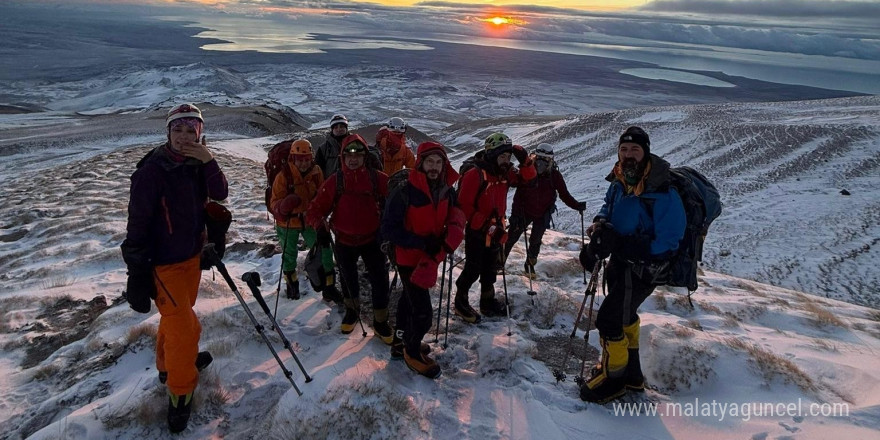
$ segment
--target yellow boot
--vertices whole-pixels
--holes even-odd
[[[603,404],[620,397],[624,395],[626,390],[624,376],[628,359],[627,339],[624,334],[616,338],[602,338],[601,343],[603,348],[602,361],[602,367],[597,374],[581,387],[580,392],[581,399],[588,402]]]
[[[625,385],[627,389],[635,391],[644,391],[645,387],[645,379],[640,367],[639,348],[640,320],[637,319],[635,322],[623,328],[628,344],[628,361],[625,371]]]

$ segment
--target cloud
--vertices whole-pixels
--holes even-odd
[[[871,1],[825,0],[655,0],[639,9],[648,11],[704,13],[713,15],[734,14],[781,17],[848,17],[864,19],[880,19],[880,3]]]

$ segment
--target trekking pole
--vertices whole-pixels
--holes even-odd
[[[253,295],[263,310],[271,320],[275,330],[281,338],[285,348],[289,350],[293,358],[302,372],[306,383],[313,381],[294,351],[290,342],[286,337],[280,327],[277,323],[262,295],[259,289],[261,282],[259,273],[251,271],[242,275],[242,280],[246,282]]]
[[[583,211],[579,211],[580,213],[581,226],[581,230],[582,246],[586,245],[585,244],[585,237],[584,218]],[[586,268],[582,268],[583,272],[583,280],[584,284],[587,284],[586,272]]]
[[[443,292],[445,285],[445,279],[447,263],[448,258],[444,257],[441,273],[439,297],[437,318],[437,322],[435,332],[435,336],[434,343],[439,343],[439,329],[441,317],[442,310],[442,306]]]
[[[601,261],[597,261],[594,266],[589,283],[585,291],[585,295],[575,320],[573,329],[566,344],[566,351],[560,367],[553,371],[554,378],[559,382],[565,381],[566,376],[564,371],[572,351],[572,342],[576,334],[584,309],[586,305],[587,297],[591,298],[588,328],[586,337],[588,338],[589,332],[589,328],[592,324],[592,312],[600,268]]]
[[[527,227],[525,227],[523,233],[524,241],[526,253],[526,259],[527,267],[529,267],[529,273],[527,276],[529,279],[529,289],[527,292],[528,295],[533,297],[537,295],[537,292],[533,290],[533,286],[532,282],[534,274],[534,266],[528,264],[530,256],[529,247]],[[534,306],[534,298],[532,298],[532,303]]]
[[[584,351],[585,355],[582,359],[580,371],[580,375],[575,377],[575,381],[580,387],[585,383],[587,379],[584,374],[585,367],[587,358],[586,354],[588,350],[589,346],[589,340],[590,328],[592,324],[593,307],[595,298],[596,290],[595,292],[595,285],[590,295],[591,300],[590,303],[590,307],[588,315],[588,328],[585,333],[584,338]]]
[[[362,330],[362,337],[366,337],[367,333],[361,318],[360,302],[354,300],[356,299],[351,296],[351,292],[348,288],[347,284],[345,281],[345,276],[343,276],[341,266],[340,269],[340,284],[342,288],[343,292],[346,292],[348,298],[351,298],[352,300],[357,306],[356,310],[358,323],[360,323]],[[335,261],[339,262],[338,256],[335,244],[331,236],[329,242],[329,244],[332,252],[334,256]],[[355,264],[355,271],[357,271],[357,267]],[[343,297],[345,298],[346,294],[344,293]]]
[[[449,272],[447,292],[447,307],[446,316],[445,333],[443,346],[444,350],[448,347],[448,336],[450,312],[451,305],[452,301],[451,296],[452,283],[453,267],[456,266],[452,264],[454,260],[454,256],[455,255],[451,254],[448,256],[449,260]]]
[[[506,270],[505,266],[502,266],[502,276],[504,293],[507,318],[508,328],[508,336],[512,336],[512,333],[510,319],[510,306],[506,281]],[[499,254],[503,257],[503,244],[499,249]]]
[[[279,302],[281,281],[283,277],[283,271],[284,259],[287,245],[289,237],[289,227],[291,218],[288,218],[285,228],[286,232],[285,237],[282,244],[282,249],[281,266],[280,264],[278,283],[276,290],[276,300],[274,312],[272,316],[276,316]]]
[[[210,243],[205,246],[203,254],[207,256],[211,264],[217,268],[240,303],[254,326],[278,363],[285,376],[290,382],[300,397],[303,394],[296,384],[292,377],[293,373],[285,367],[285,366],[266,335],[263,325],[259,324],[236,287],[225,266],[214,249],[214,245]]]

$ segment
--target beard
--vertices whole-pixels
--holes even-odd
[[[498,165],[499,170],[503,173],[507,173],[513,166],[513,164],[509,162],[506,163]]]
[[[436,170],[430,170],[425,173],[428,180],[438,180],[440,176],[440,171]]]
[[[629,180],[637,180],[641,178],[644,171],[644,161],[638,162],[632,158],[627,158],[622,161],[621,166],[621,170],[625,178]]]

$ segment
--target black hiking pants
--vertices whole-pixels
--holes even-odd
[[[489,247],[485,246],[486,234],[482,231],[466,228],[465,239],[465,264],[463,269],[455,283],[458,291],[466,293],[479,278],[482,291],[494,290],[494,286],[496,279],[496,273],[495,264],[499,257],[501,245],[493,241]]]
[[[534,218],[517,215],[512,215],[509,222],[510,226],[508,233],[508,240],[505,246],[505,262],[510,252],[513,247],[519,240],[530,224],[533,226],[528,240],[527,258],[536,260],[540,252],[543,236],[547,228],[547,216],[539,218]]]
[[[350,246],[337,243],[336,248],[337,263],[343,283],[343,295],[348,298],[360,299],[360,292],[359,275],[357,265],[358,258],[362,258],[366,269],[366,274],[371,287],[373,309],[387,309],[389,302],[389,281],[388,272],[385,265],[386,257],[381,250],[379,242],[375,240],[366,244],[357,246]]]
[[[616,339],[624,335],[624,327],[634,323],[638,320],[637,308],[643,303],[656,287],[651,281],[651,276],[646,272],[640,277],[633,270],[633,265],[613,256],[606,268],[605,275],[608,283],[609,293],[600,306],[596,321],[596,327],[601,337],[607,339]]]
[[[407,266],[398,266],[398,273],[403,283],[404,289],[398,302],[396,324],[397,329],[403,331],[402,339],[408,353],[412,356],[419,356],[422,339],[428,332],[432,325],[433,310],[429,290],[422,288],[411,283],[410,279],[415,267]]]

